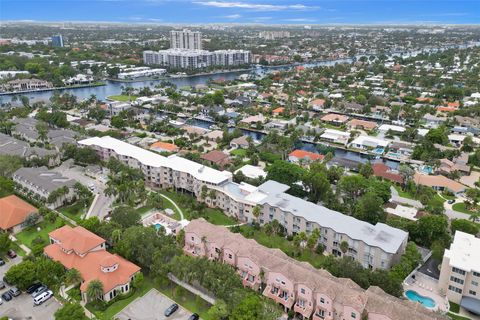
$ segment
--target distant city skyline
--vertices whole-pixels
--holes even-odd
[[[134,1],[124,0],[0,0],[0,21],[65,21],[147,23],[176,23],[185,24],[224,23],[291,24],[307,25],[312,24],[480,24],[480,7],[477,1],[471,0],[444,1],[424,0],[419,1],[405,0],[336,0],[215,0],[138,0]]]

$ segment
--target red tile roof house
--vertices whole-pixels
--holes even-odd
[[[309,102],[309,106],[314,110],[318,111],[324,108],[325,102],[326,102],[325,99],[315,99]]]
[[[10,195],[0,199],[0,230],[10,232],[14,234],[19,232],[24,228],[23,224],[25,220],[29,215],[34,213],[38,213],[38,209],[16,196],[14,195]]]
[[[379,288],[373,286],[365,290],[360,287],[350,279],[333,277],[327,270],[315,268],[307,262],[301,262],[289,257],[279,249],[266,248],[252,239],[247,239],[237,233],[233,233],[226,227],[213,225],[202,219],[191,220],[185,229],[185,244],[183,249],[185,254],[196,257],[204,257],[208,259],[228,264],[235,268],[244,286],[257,290],[262,289],[262,294],[283,306],[286,311],[292,310],[303,319],[322,320],[360,320],[367,316],[369,320],[435,320],[446,319],[445,317],[427,310],[421,304],[394,297],[387,294]]]
[[[393,172],[390,167],[382,163],[376,163],[371,165],[375,176],[378,177],[391,181],[398,184],[403,184],[403,177],[397,172]]]
[[[343,115],[335,114],[334,114],[331,113],[326,115],[321,118],[321,121],[330,123],[336,125],[340,125],[345,124],[348,120],[349,119],[348,117]]]
[[[289,161],[293,163],[299,164],[300,163],[309,163],[315,161],[321,161],[324,159],[324,155],[319,154],[302,150],[295,150],[289,154]]]
[[[208,163],[212,165],[216,165],[221,168],[222,168],[227,165],[230,164],[230,160],[229,155],[226,154],[219,150],[213,150],[201,156],[202,159],[207,161]]]
[[[416,172],[413,178],[414,183],[418,185],[428,186],[438,191],[448,190],[449,191],[456,195],[463,193],[467,187],[460,183],[450,179],[442,175],[426,175],[420,174]]]
[[[82,281],[80,288],[82,295],[82,299],[86,302],[88,299],[86,293],[88,286],[91,281],[96,279],[102,282],[104,290],[102,298],[103,301],[109,301],[121,293],[127,293],[131,288],[130,284],[136,274],[140,271],[140,267],[117,255],[106,252],[105,240],[84,228],[78,226],[74,228],[66,225],[49,233],[50,242],[51,244],[44,248],[45,255],[54,260],[59,262],[67,269],[75,268],[79,271],[82,277]]]

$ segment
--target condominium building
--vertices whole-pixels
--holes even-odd
[[[371,287],[364,290],[350,279],[333,277],[328,271],[315,268],[308,263],[292,259],[280,250],[267,248],[250,239],[246,239],[242,235],[230,232],[226,227],[213,225],[201,218],[190,222],[185,228],[185,242],[183,250],[185,254],[197,257],[202,257],[228,264],[235,268],[242,280],[244,286],[259,291],[264,295],[284,307],[286,311],[292,310],[303,319],[324,320],[358,320],[362,319],[377,320],[399,320],[410,319],[421,320],[445,318],[424,308],[420,304],[396,298],[387,294],[378,287]]]
[[[450,248],[445,250],[441,267],[439,282],[439,289],[445,294],[449,301],[459,304],[464,308],[473,313],[480,315],[480,239],[470,234],[459,231],[455,231],[454,242],[450,245]]]
[[[174,30],[170,31],[170,49],[181,49],[198,50],[202,50],[202,33],[198,31],[191,31],[187,29],[182,30]]]
[[[50,170],[46,167],[31,168],[23,167],[14,172],[12,176],[13,181],[16,183],[16,188],[19,192],[33,197],[34,199],[46,202],[52,193],[63,188],[66,188],[66,192],[58,195],[54,202],[48,204],[54,208],[56,208],[73,199],[75,195],[74,190],[75,180],[65,177],[59,172]]]
[[[241,222],[258,221],[261,225],[275,220],[279,221],[289,235],[302,232],[309,233],[318,228],[321,233],[320,243],[325,247],[325,253],[337,256],[346,255],[359,262],[366,268],[379,269],[388,269],[399,260],[405,249],[408,238],[408,233],[381,223],[374,225],[368,223],[290,195],[286,193],[289,186],[270,180],[257,187],[245,183],[237,184],[232,181],[232,174],[227,171],[219,171],[192,161],[173,155],[165,157],[107,136],[108,137],[95,137],[80,141],[80,145],[89,146],[95,149],[103,160],[114,157],[132,167],[141,169],[145,176],[146,182],[153,187],[166,188],[173,188],[191,193],[200,201],[204,201],[208,206],[222,209],[226,215],[234,217]],[[213,191],[205,198],[201,198],[203,185]],[[261,214],[257,218],[253,214],[254,206],[260,206]],[[340,249],[342,241],[348,243],[348,249],[344,252]]]
[[[204,50],[166,49],[168,50],[152,51],[143,51],[143,58],[145,65],[160,65],[172,68],[181,69],[195,69],[206,68],[212,66],[236,66],[250,63],[250,51],[242,50],[219,50],[211,52]]]
[[[64,43],[62,35],[55,35],[51,37],[52,46],[57,47],[64,47]]]

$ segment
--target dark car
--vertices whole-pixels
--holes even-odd
[[[455,200],[453,199],[447,201],[448,204],[452,204],[455,203]]]
[[[9,258],[13,258],[12,259],[17,257],[17,256],[16,252],[12,250],[8,250],[7,254]]]
[[[177,304],[173,304],[165,310],[164,315],[167,317],[171,316],[174,312],[178,310],[179,306]]]
[[[6,292],[1,295],[1,296],[3,300],[8,301],[12,300],[13,297],[12,296],[9,292]]]
[[[21,293],[21,292],[18,288],[14,287],[11,287],[9,291],[8,292],[14,297],[16,297],[20,295]]]
[[[194,313],[187,319],[190,320],[198,320],[200,318],[198,314]]]
[[[44,292],[48,290],[48,287],[44,285],[42,285],[40,286],[32,292],[31,296],[34,298],[38,296]]]
[[[5,283],[4,282],[0,280],[0,289],[4,289],[5,287]]]
[[[36,283],[34,284],[33,284],[26,289],[26,293],[31,294],[40,287],[43,285],[40,283]]]
[[[0,266],[1,266],[5,265],[5,261],[1,258],[0,259]]]

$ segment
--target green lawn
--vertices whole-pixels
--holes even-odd
[[[46,244],[49,240],[48,233],[66,224],[63,219],[57,218],[54,224],[48,221],[43,221],[34,226],[24,230],[16,235],[15,237],[25,245],[30,248],[32,248],[32,241],[39,236],[43,239]],[[40,227],[40,231],[36,230]]]
[[[457,203],[453,204],[452,208],[454,211],[463,212],[461,213],[471,214],[475,212],[468,210],[464,202],[459,202],[461,203]]]
[[[232,155],[240,157],[242,157],[242,158],[246,156],[247,150],[243,149],[235,149],[230,152],[231,154]]]
[[[446,199],[449,200],[455,200],[456,198],[455,196],[444,193],[441,193],[441,196]]]
[[[108,96],[107,99],[118,101],[126,102],[130,101],[134,101],[137,97],[136,95],[130,95],[132,96],[124,95],[111,95],[113,96]]]
[[[281,250],[287,254],[287,255],[292,256],[294,252],[298,252],[298,249],[294,246],[293,241],[289,241],[285,238],[280,236],[266,234],[263,229],[259,230],[255,230],[250,226],[244,225],[240,227],[241,232],[245,237],[254,239],[260,244],[270,248],[277,248]],[[318,254],[307,249],[303,249],[298,256],[294,256],[296,260],[309,262],[313,266],[317,268],[323,267],[323,263],[325,259],[325,255]]]
[[[458,315],[455,314],[451,312],[447,312],[449,313],[447,315],[453,320],[471,320],[471,318],[465,317]]]
[[[66,216],[77,222],[81,221],[82,220],[82,216],[85,214],[89,207],[91,203],[86,206],[87,207],[80,205],[82,204],[77,202],[71,205],[59,208],[58,210]]]
[[[236,220],[230,217],[225,215],[221,210],[217,209],[216,209],[209,208],[205,209],[205,219],[211,223],[217,225],[233,225],[238,223]]]
[[[406,198],[409,199],[415,200],[415,196],[409,193],[402,190],[400,186],[394,185],[394,187],[397,191],[400,197]]]
[[[153,207],[149,206],[145,205],[147,206],[143,206],[137,209],[137,210],[140,214],[142,216],[149,212],[149,211],[153,209]]]
[[[93,304],[89,303],[86,304],[86,308],[95,315],[98,319],[103,320],[110,320],[115,318],[113,317],[134,300],[139,297],[143,296],[149,291],[153,288],[153,283],[146,278],[145,280],[140,288],[135,291],[132,295],[124,299],[115,302],[109,306],[106,310],[102,311],[95,308]]]
[[[162,293],[170,298],[189,311],[199,314],[202,319],[207,320],[211,320],[207,313],[211,305],[207,302],[183,288],[170,281],[167,285],[156,285],[155,288]]]

